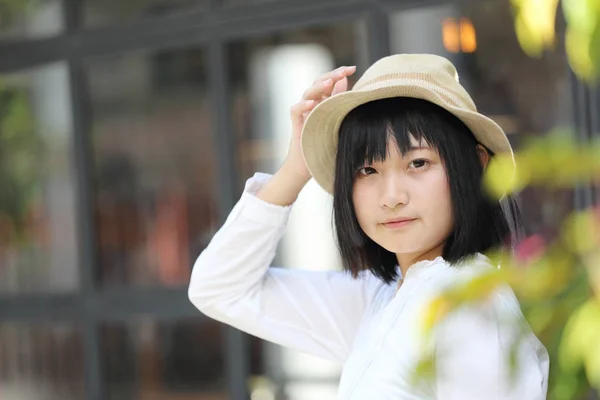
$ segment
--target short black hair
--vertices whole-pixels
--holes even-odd
[[[353,109],[342,122],[339,132],[339,139],[336,159],[333,204],[335,234],[344,269],[357,278],[360,271],[368,270],[388,284],[397,278],[396,266],[398,262],[395,254],[386,250],[370,239],[359,226],[353,202],[353,186],[357,171],[367,163],[384,160],[387,156],[389,139],[393,137],[402,155],[406,154],[411,146],[411,136],[419,142],[425,142],[438,152],[445,167],[449,185],[454,223],[454,227],[444,246],[442,257],[451,264],[456,264],[475,254],[498,248],[515,246],[522,228],[522,219],[517,202],[513,197],[507,196],[501,201],[491,199],[486,193],[482,183],[483,170],[477,150],[478,142],[468,127],[456,117],[444,109],[428,101],[413,98],[396,97],[369,102]],[[486,148],[489,154],[494,155]]]

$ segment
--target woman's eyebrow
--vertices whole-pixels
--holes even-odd
[[[431,147],[427,145],[412,145],[407,149],[407,153],[408,152],[419,150],[431,150]]]

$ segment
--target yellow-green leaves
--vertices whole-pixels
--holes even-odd
[[[569,61],[571,67],[576,74],[585,79],[590,80],[596,79],[598,75],[600,66],[600,0],[563,0],[562,4],[565,17],[567,21],[566,44],[566,48]]]
[[[600,0],[562,0],[562,5],[567,25],[565,40],[567,54],[570,66],[579,77],[586,80],[596,80],[600,72]],[[515,31],[520,45],[524,52],[532,57],[541,57],[545,49],[552,48],[555,43],[555,26],[556,14],[559,2],[558,0],[512,0],[513,7],[515,12]]]
[[[570,188],[577,184],[594,179],[600,180],[600,141],[587,145],[580,144],[569,131],[558,129],[543,137],[530,140],[515,156],[516,170],[513,165],[511,156],[499,154],[491,159],[484,178],[484,183],[489,194],[495,198],[499,198],[503,195],[516,192],[528,185],[536,185],[554,189],[561,189]]]
[[[532,57],[540,57],[543,53],[544,49],[553,46],[555,42],[555,22],[558,0],[512,0],[515,11],[515,31],[520,44],[525,53]]]
[[[571,317],[565,329],[562,340],[559,355],[559,366],[566,374],[573,374],[579,369],[583,368],[590,383],[596,387],[600,387],[600,300],[596,298],[591,298],[576,311]]]
[[[591,209],[581,212],[575,213],[567,217],[563,225],[562,235],[564,241],[572,252],[582,255],[591,252],[600,245],[600,224],[595,215],[595,210]]]
[[[583,389],[580,371],[585,370],[588,385],[600,389],[600,207],[572,213],[564,220],[559,234],[553,242],[546,242],[540,235],[534,235],[523,241],[515,251],[504,249],[487,254],[493,265],[501,265],[500,269],[492,269],[465,282],[447,288],[429,303],[422,315],[422,336],[430,341],[436,325],[454,311],[465,306],[484,304],[502,285],[509,284],[523,305],[530,310],[526,313],[530,327],[534,332],[547,340],[554,341],[556,348],[552,355],[560,354],[561,367],[552,385],[552,398],[558,400],[575,398],[575,394]],[[435,355],[424,350],[422,359],[417,369],[425,376],[431,376],[431,366],[435,364]],[[569,321],[561,341],[557,340],[566,321]]]
[[[520,190],[526,185],[529,180],[527,173],[528,169],[521,169],[518,164],[516,169],[511,155],[503,154],[498,154],[491,159],[488,165],[484,179],[484,183],[489,194],[495,198],[499,198],[506,194],[509,194]]]

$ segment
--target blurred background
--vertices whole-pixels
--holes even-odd
[[[573,127],[582,144],[600,134],[600,91],[578,80],[568,66],[563,40],[565,26],[559,9],[556,47],[536,59],[523,54],[515,35],[510,0],[0,0],[0,400],[134,399],[217,400],[334,399],[340,367],[260,341],[202,316],[187,300],[187,286],[192,265],[240,195],[244,183],[255,171],[274,172],[287,151],[289,132],[288,109],[319,74],[341,65],[358,65],[357,78],[375,60],[392,52],[427,52],[446,56],[457,65],[461,81],[482,111],[504,127],[516,149],[529,137],[539,137],[560,126]],[[331,199],[311,182],[295,208],[275,264],[292,268],[339,269],[330,229]],[[589,185],[567,190],[525,189],[520,197],[529,233],[555,236],[559,221],[573,210],[587,207],[600,197],[600,188]]]

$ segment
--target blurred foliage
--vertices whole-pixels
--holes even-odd
[[[555,25],[557,9],[561,5],[567,25],[565,36],[565,45],[570,66],[579,77],[588,81],[597,80],[600,73],[600,0],[511,0],[515,13],[515,32],[523,50],[532,57],[540,57],[545,49],[550,48],[555,44]]]
[[[39,189],[40,177],[42,168],[43,142],[36,132],[27,91],[22,88],[11,86],[0,80],[0,220],[1,228],[15,240],[22,234],[24,226],[31,210],[31,205]]]
[[[435,325],[457,308],[483,301],[505,283],[512,287],[521,303],[523,312],[534,333],[542,340],[550,354],[550,381],[548,399],[553,400],[588,399],[592,389],[600,390],[600,204],[589,209],[575,212],[563,220],[559,237],[549,242],[537,234],[522,241],[517,249],[504,249],[488,255],[501,268],[477,277],[466,284],[450,288],[431,302],[422,322],[425,334],[431,334]],[[532,138],[513,156],[496,156],[489,165],[484,179],[489,195],[498,200],[503,194],[517,192],[528,186],[539,186],[552,189],[573,189],[579,185],[600,185],[600,138],[590,143],[581,143],[569,129],[557,129],[542,138]],[[544,50],[552,47],[556,40],[555,26],[558,7],[561,6],[566,20],[565,46],[569,63],[576,76],[590,84],[595,84],[600,76],[600,0],[511,0],[515,13],[515,32],[523,50],[532,57],[542,57]],[[416,378],[431,377],[435,370],[435,355],[431,348],[424,347],[422,360],[416,369]],[[509,352],[509,356],[516,355],[517,341]],[[515,363],[517,357],[509,357]]]
[[[516,249],[504,249],[488,255],[494,264],[502,267],[475,278],[465,284],[450,288],[432,301],[423,318],[423,329],[430,335],[435,325],[456,308],[483,301],[502,285],[509,284],[520,300],[524,314],[534,332],[547,347],[551,359],[549,396],[550,400],[569,400],[586,398],[592,388],[600,389],[600,205],[589,209],[574,212],[563,220],[559,235],[552,243],[537,235],[525,238]],[[573,188],[577,185],[600,181],[600,138],[591,143],[580,143],[569,130],[558,129],[541,138],[532,138],[515,153],[516,169],[510,156],[498,156],[491,161],[484,178],[489,195],[497,199],[506,193],[518,191],[527,186],[539,186],[555,189]],[[425,351],[423,360],[417,369],[424,376],[430,376],[435,365],[432,353]],[[516,354],[517,340],[510,352]]]
[[[563,221],[560,237],[552,243],[545,243],[541,237],[534,236],[525,240],[515,254],[501,254],[495,262],[505,266],[497,282],[507,282],[512,286],[522,302],[525,315],[535,332],[548,347],[551,357],[551,376],[550,399],[580,399],[591,387],[600,388],[600,330],[598,326],[600,320],[600,207],[573,213]],[[511,156],[497,157],[489,166],[485,180],[491,195],[498,197],[503,193],[517,191],[529,185],[541,186],[554,189],[568,189],[581,184],[600,183],[600,137],[588,143],[579,142],[570,131],[565,129],[557,129],[544,137],[530,139],[515,155],[517,169],[512,168]]]
[[[582,143],[567,129],[556,129],[543,138],[535,137],[530,137],[524,140],[521,151],[515,154],[514,159],[518,168],[513,167],[513,157],[509,155],[500,155],[494,158],[490,164],[485,178],[488,189],[493,196],[500,197],[503,193],[518,191],[529,185],[542,186],[553,189],[567,189],[579,184],[584,184],[598,178],[600,174],[600,137],[590,143]]]
[[[27,14],[29,10],[40,5],[43,0],[0,0],[0,29],[4,29],[11,26],[15,20]]]
[[[450,313],[460,307],[481,302],[505,284],[510,285],[521,302],[523,312],[531,328],[548,349],[551,361],[549,399],[554,400],[584,399],[592,387],[600,389],[600,282],[598,273],[600,269],[600,207],[596,208],[574,213],[564,220],[560,236],[551,243],[545,243],[541,237],[533,236],[523,241],[515,251],[503,250],[488,254],[493,264],[502,267],[476,277],[464,284],[451,287],[430,303],[422,321],[423,330],[427,335],[431,334],[435,325]],[[435,366],[433,353],[425,350],[423,359],[417,369],[421,374],[418,378],[430,376]],[[515,341],[510,352],[515,354],[520,341]]]

